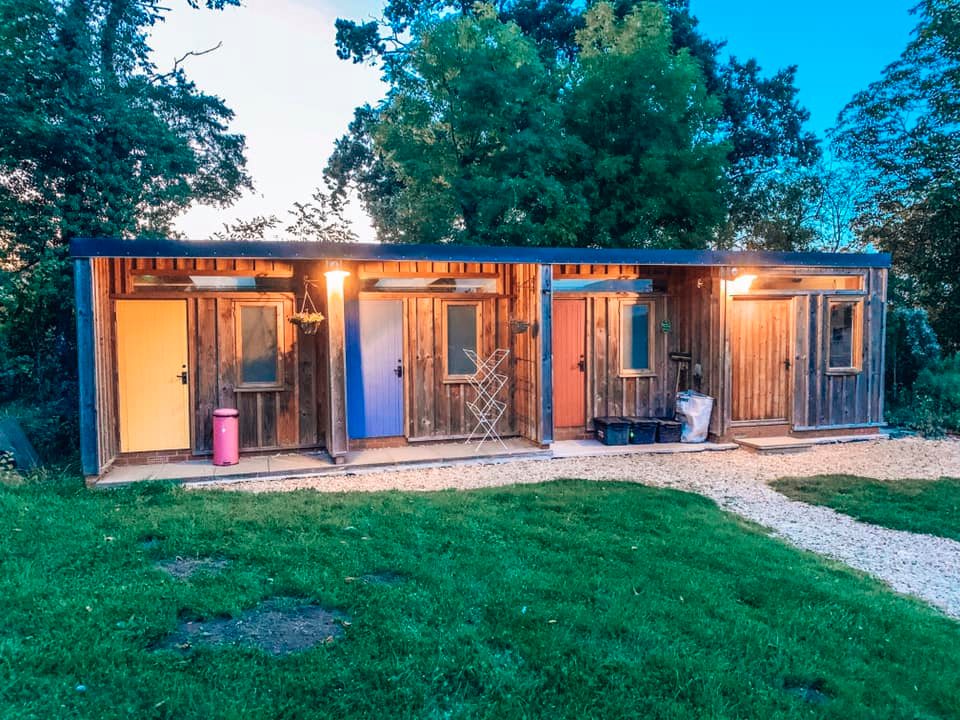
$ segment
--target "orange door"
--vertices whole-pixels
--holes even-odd
[[[790,385],[792,333],[791,318],[791,299],[745,299],[735,298],[732,302],[730,335],[732,358],[732,421],[788,421],[791,402]]]
[[[584,427],[586,423],[585,396],[585,337],[586,333],[584,300],[563,299],[553,301],[553,369],[554,423],[557,428]]]

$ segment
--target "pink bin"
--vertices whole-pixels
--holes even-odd
[[[213,464],[219,466],[237,465],[239,461],[239,431],[238,410],[230,408],[220,408],[213,411]]]

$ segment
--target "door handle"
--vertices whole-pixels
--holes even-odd
[[[579,360],[578,363],[578,368],[580,372],[585,372],[586,367],[585,363],[585,359],[584,355],[581,355]]]
[[[791,363],[789,359],[785,359],[783,362],[785,369],[789,371],[791,367]]]
[[[188,385],[188,373],[186,369],[183,369],[181,373],[178,376],[180,380],[182,385]]]
[[[393,371],[395,375],[399,378],[402,378],[403,374],[403,367],[399,360],[398,363],[397,367]]]

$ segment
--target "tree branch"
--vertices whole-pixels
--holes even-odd
[[[191,57],[200,57],[214,52],[222,47],[224,41],[220,41],[214,46],[204,50],[197,50],[189,51],[178,58],[174,58],[174,63],[172,68],[169,72],[161,74],[156,74],[150,77],[150,82],[157,82],[174,76],[179,70],[182,63]]]

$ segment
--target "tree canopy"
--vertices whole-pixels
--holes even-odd
[[[564,192],[554,191],[547,199],[564,199],[571,214],[587,211],[592,216],[583,228],[573,228],[568,218],[557,222],[564,230],[552,236],[529,236],[521,242],[556,242],[586,244],[715,244],[727,247],[757,244],[761,233],[775,232],[785,250],[811,243],[811,229],[796,227],[797,202],[809,204],[811,187],[800,172],[814,166],[820,156],[816,137],[804,128],[809,114],[797,103],[793,67],[767,77],[754,60],[721,59],[723,45],[704,38],[686,0],[624,0],[580,3],[573,0],[500,0],[491,6],[452,0],[388,0],[381,18],[364,22],[337,20],[337,50],[340,57],[357,62],[378,62],[391,89],[387,102],[409,82],[423,34],[441,22],[476,20],[482,11],[488,24],[494,19],[519,31],[513,42],[525,41],[535,50],[551,86],[550,101],[559,102],[563,111],[562,141],[550,145],[568,158],[557,169]],[[660,185],[655,190],[676,197],[632,196],[649,228],[642,231],[643,222],[633,223],[633,234],[623,229],[624,216],[606,226],[597,220],[618,214],[616,210],[590,205],[609,197],[596,189],[605,185],[599,177],[583,178],[592,150],[567,124],[587,114],[573,109],[573,97],[596,108],[601,100],[576,89],[592,83],[583,75],[585,66],[614,75],[623,69],[584,54],[583,32],[603,14],[622,24],[645,18],[647,28],[662,27],[652,14],[660,12],[668,25],[656,57],[647,59],[671,65],[671,77],[676,81],[680,67],[697,70],[694,116],[683,119],[694,126],[714,124],[708,136],[696,136],[698,147],[723,144],[725,150],[716,187],[722,208],[718,215],[713,201],[685,209],[670,184]],[[381,239],[398,240],[395,198],[403,186],[392,165],[386,162],[373,129],[380,125],[382,106],[358,108],[353,125],[338,144],[326,173],[342,196],[348,186],[356,188],[373,218]],[[643,147],[645,123],[622,114],[618,141]],[[661,206],[664,217],[651,224],[648,215],[655,204]],[[679,84],[670,89],[678,99],[692,85]],[[643,48],[633,48],[636,55],[653,52],[650,37]],[[665,79],[653,94],[666,92],[671,82]],[[682,138],[657,137],[664,147]],[[687,173],[680,185],[691,182],[694,174]],[[543,168],[536,158],[534,174]],[[688,213],[680,224],[676,213]],[[692,187],[695,194],[707,189]]]
[[[926,306],[942,343],[950,349],[960,349],[960,278],[957,273],[960,266],[960,6],[947,0],[924,0],[914,9],[919,21],[912,40],[899,59],[885,69],[882,78],[857,95],[842,113],[834,142],[841,156],[869,178],[869,188],[859,209],[855,227],[860,234],[893,255],[895,269],[904,275],[898,285],[904,303]]]
[[[65,246],[72,236],[126,236],[172,233],[172,219],[195,202],[225,207],[252,183],[245,168],[245,139],[228,128],[233,114],[224,101],[200,90],[187,76],[185,66],[190,50],[171,68],[157,68],[150,59],[148,32],[169,10],[160,0],[0,0],[0,277],[0,403],[18,396],[51,417],[63,417],[61,439],[74,442],[69,429],[75,421],[75,363],[71,281]],[[240,4],[240,0],[182,0],[194,8],[214,10]]]

